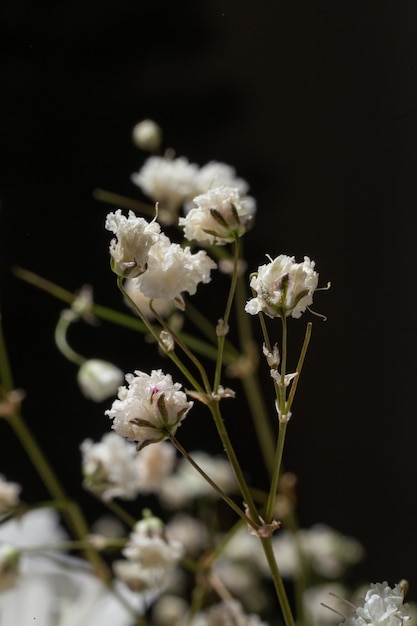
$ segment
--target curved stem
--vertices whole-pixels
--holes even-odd
[[[87,359],[73,350],[69,344],[67,338],[67,333],[70,326],[74,319],[71,311],[69,309],[62,311],[55,329],[55,341],[59,350],[69,361],[74,363],[79,366],[83,365]]]

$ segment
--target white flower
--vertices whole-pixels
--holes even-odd
[[[177,541],[182,544],[187,554],[195,556],[208,546],[208,531],[206,526],[198,519],[186,514],[180,513],[172,518],[168,523],[166,527],[166,534],[169,539]]]
[[[84,440],[81,444],[83,474],[85,478],[84,482],[86,487],[99,494],[105,501],[118,497],[126,499],[134,499],[140,491],[140,476],[137,461],[137,452],[134,444],[127,441],[114,432],[103,435],[101,442],[95,443],[90,439]]]
[[[358,606],[352,615],[346,618],[342,623],[345,626],[400,626],[410,619],[407,605],[403,604],[404,595],[401,588],[398,584],[391,589],[386,582],[369,585],[370,587],[366,593],[362,603]]]
[[[150,307],[150,303],[151,299],[146,296],[139,290],[135,279],[126,279],[124,286],[125,290],[133,302],[140,311],[144,317],[151,321],[155,319],[155,316]],[[175,309],[175,305],[172,300],[162,299],[153,299],[152,303],[152,307],[160,317],[167,318]],[[136,312],[130,301],[126,299],[126,304]]]
[[[78,372],[77,380],[81,390],[86,397],[96,402],[101,402],[116,394],[118,387],[123,383],[123,372],[110,362],[98,359],[89,359],[82,364]]]
[[[162,131],[159,125],[151,119],[145,119],[135,125],[132,132],[132,138],[133,142],[138,148],[152,152],[158,150],[162,139]]]
[[[110,248],[110,253],[112,257],[112,268],[115,273],[124,277],[135,277],[140,275],[146,268],[148,254],[151,247],[158,239],[160,231],[160,226],[154,221],[149,223],[143,218],[136,216],[133,211],[129,211],[127,219],[123,214],[119,208],[115,213],[108,213],[104,227],[115,234],[116,238],[111,241]]]
[[[340,622],[340,615],[344,615],[346,611],[346,602],[344,599],[347,595],[347,589],[338,583],[323,584],[309,587],[303,592],[303,603],[308,625],[314,626],[337,626]],[[331,605],[331,610],[328,609]]]
[[[237,177],[235,169],[231,166],[221,162],[211,161],[199,169],[196,179],[196,185],[198,189],[198,193],[202,194],[211,189],[222,186],[234,187],[238,189],[240,195],[244,196],[247,192],[249,188],[249,184],[244,179]]]
[[[136,455],[136,465],[138,472],[138,478],[141,493],[158,492],[167,476],[171,474],[173,470],[176,458],[175,449],[171,444],[162,441],[152,446],[145,447]]]
[[[145,163],[139,172],[132,175],[131,179],[133,183],[139,186],[146,195],[159,204],[159,218],[162,223],[168,225],[175,222],[180,208],[184,202],[198,193],[198,188],[196,184],[196,178],[198,171],[198,166],[190,163],[184,157],[174,158],[151,156]]]
[[[239,191],[236,187],[229,187],[223,185],[212,189],[203,194],[196,196],[193,201],[196,207],[191,209],[184,218],[179,218],[179,225],[184,227],[185,237],[189,240],[195,240],[202,243],[223,245],[234,240],[236,236],[240,237],[245,233],[253,218],[253,208],[244,202],[246,201],[240,198]]]
[[[146,272],[136,279],[136,285],[144,295],[150,298],[160,298],[178,302],[182,306],[181,292],[187,292],[192,296],[196,291],[199,282],[207,283],[211,280],[210,271],[216,268],[216,263],[202,250],[193,255],[189,247],[183,248],[178,244],[171,243],[168,237],[161,235],[159,240],[150,251],[148,259],[148,268]]]
[[[173,382],[172,377],[159,370],[152,370],[151,375],[138,371],[126,375],[127,386],[119,388],[118,399],[113,402],[112,408],[105,412],[113,421],[113,429],[120,435],[132,441],[138,442],[138,449],[142,448],[147,445],[167,438],[168,433],[174,433],[194,403],[187,400],[185,393],[181,391],[181,385]]]
[[[344,573],[347,567],[356,563],[363,557],[364,551],[362,546],[356,539],[346,536],[323,524],[317,524],[307,530],[300,530],[298,534],[301,548],[306,556],[309,560],[312,568],[319,574],[324,577],[333,579],[340,578]]]
[[[7,481],[7,480],[4,476],[0,474],[0,515],[3,515],[8,512],[19,504],[19,494],[21,490],[21,486],[16,483]]]
[[[187,623],[188,603],[183,599],[173,594],[165,594],[152,606],[152,623],[156,626],[176,626]]]
[[[136,523],[129,537],[129,540],[123,552],[127,559],[134,561],[139,561],[143,568],[169,568],[175,565],[182,558],[184,551],[183,546],[177,540],[169,540],[166,535],[164,526],[161,520],[152,516],[148,516]]]
[[[284,255],[280,256],[266,264],[259,267],[257,273],[253,275],[250,284],[251,288],[257,292],[257,296],[248,301],[245,308],[246,312],[255,315],[262,311],[270,317],[287,316],[298,318],[312,302],[312,296],[318,284],[318,274],[314,270],[315,263],[305,256],[303,263],[296,263],[295,258]]]

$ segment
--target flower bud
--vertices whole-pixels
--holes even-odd
[[[148,119],[145,119],[135,125],[132,132],[132,137],[133,143],[139,148],[151,152],[156,152],[160,147],[162,139],[162,130],[158,124],[152,120]]]
[[[78,374],[77,379],[82,392],[86,397],[96,402],[101,402],[116,394],[119,386],[123,383],[123,372],[113,364],[103,360],[95,359],[91,359],[84,362],[80,368]]]

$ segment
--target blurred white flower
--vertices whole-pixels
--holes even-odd
[[[309,587],[304,591],[303,598],[303,603],[307,621],[311,626],[337,626],[340,622],[340,615],[344,615],[346,611],[346,601],[342,599],[347,596],[347,589],[340,584],[336,583],[325,584]]]
[[[9,512],[19,504],[19,495],[21,490],[21,486],[16,483],[8,481],[4,476],[0,474],[0,515],[3,515]]]
[[[242,626],[266,626],[266,623],[261,620],[257,615],[245,615],[241,605],[237,600],[228,600],[215,605],[203,612],[198,613],[191,621],[191,626],[233,626],[237,625]]]
[[[222,186],[234,187],[238,189],[240,196],[244,196],[247,192],[249,188],[249,184],[243,179],[236,176],[236,170],[231,166],[221,162],[211,161],[199,169],[196,179],[196,187],[199,189],[197,193],[202,194],[209,190]]]
[[[197,286],[200,282],[207,283],[211,280],[210,272],[218,266],[203,250],[192,255],[190,247],[182,248],[179,244],[173,243],[165,235],[161,235],[158,242],[151,248],[148,258],[148,270],[135,280],[136,287],[147,297],[175,301],[183,308],[181,293],[188,292],[191,296],[196,292]]]
[[[109,213],[106,219],[105,228],[113,233],[117,236],[111,241],[109,250],[112,258],[112,268],[115,273],[121,276],[134,278],[138,276],[146,270],[148,254],[150,249],[157,241],[160,233],[160,227],[158,223],[154,221],[148,223],[143,217],[136,217],[133,211],[129,211],[127,219],[122,213],[119,208],[115,213]]]
[[[135,279],[127,279],[125,282],[124,287],[128,295],[140,311],[144,317],[151,321],[155,319],[155,316],[150,307],[151,298],[147,297],[139,290]],[[175,305],[172,300],[156,298],[152,300],[152,307],[161,317],[166,318],[175,309]],[[127,305],[132,308],[133,308],[129,300],[126,300]]]
[[[133,183],[140,187],[143,192],[159,205],[158,217],[162,224],[168,225],[176,222],[179,210],[186,200],[191,198],[199,192],[196,183],[196,178],[198,171],[198,166],[190,163],[185,157],[174,158],[153,156],[148,158],[139,172],[132,175],[131,179]]]
[[[139,485],[141,493],[148,493],[153,492],[158,493],[161,488],[164,481],[173,471],[176,458],[176,452],[174,447],[169,443],[162,441],[151,446],[144,447],[136,456],[136,464],[138,472]]]
[[[132,138],[133,142],[138,148],[152,152],[153,152],[159,149],[162,139],[162,130],[156,122],[150,119],[145,119],[135,125],[132,131]]]
[[[77,377],[78,383],[83,394],[88,398],[96,402],[101,402],[112,396],[116,395],[118,388],[123,382],[123,372],[112,363],[98,359],[89,359],[84,362],[79,369]]]
[[[180,560],[183,555],[184,551],[182,544],[175,540],[169,540],[166,534],[164,525],[160,519],[152,516],[146,516],[135,524],[123,553],[127,559],[134,561],[138,561],[143,568],[169,568],[173,566]]]
[[[179,383],[173,383],[172,377],[168,374],[163,374],[162,370],[153,370],[150,375],[136,370],[134,374],[127,374],[126,379],[128,386],[119,387],[118,399],[113,402],[112,408],[105,412],[113,421],[112,428],[121,436],[138,443],[138,450],[149,444],[166,439],[169,433],[174,434],[181,422],[194,404],[188,400]]]
[[[331,528],[325,525],[317,524],[306,530],[299,530],[298,535],[301,549],[309,560],[311,566],[315,572],[326,578],[335,579],[341,577],[344,573],[349,565],[354,565],[362,559],[364,554],[364,550],[362,546],[356,539],[346,536]]]
[[[179,225],[184,227],[184,235],[189,241],[194,240],[204,244],[214,244],[223,245],[234,240],[236,236],[240,237],[246,232],[253,218],[253,207],[248,205],[245,200],[240,198],[239,191],[236,187],[220,186],[209,190],[193,199],[196,208],[192,208],[185,217],[179,219]]]
[[[345,626],[400,626],[410,619],[407,605],[403,605],[404,595],[400,585],[397,585],[392,588],[388,586],[387,582],[372,584],[366,593],[364,598],[353,613],[341,623]]]
[[[312,297],[318,283],[318,274],[314,270],[315,263],[305,256],[303,263],[296,263],[295,258],[284,255],[280,256],[266,264],[259,267],[257,273],[252,276],[250,283],[251,287],[258,295],[248,301],[245,308],[246,312],[255,315],[261,311],[270,317],[287,316],[298,318],[312,302]]]
[[[161,487],[159,494],[163,504],[171,508],[180,508],[197,498],[219,498],[218,494],[190,463],[185,459],[181,459],[176,472],[170,476],[166,478]],[[229,493],[235,491],[236,487],[236,483],[233,471],[229,462],[224,458],[211,456],[205,452],[201,451],[191,452],[191,457],[203,470],[224,492]]]
[[[156,626],[177,626],[186,623],[187,612],[189,608],[187,602],[183,599],[175,595],[170,594],[166,594],[159,598],[152,608],[152,623]]]
[[[208,531],[206,526],[198,519],[186,514],[180,513],[172,518],[166,525],[166,536],[171,540],[177,541],[183,545],[185,551],[188,555],[195,556],[202,552],[208,545]]]

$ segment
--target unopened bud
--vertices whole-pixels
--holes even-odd
[[[150,152],[154,152],[158,150],[161,144],[162,138],[162,131],[159,125],[151,119],[145,119],[134,126],[132,133],[132,139],[134,144],[139,148]]]

